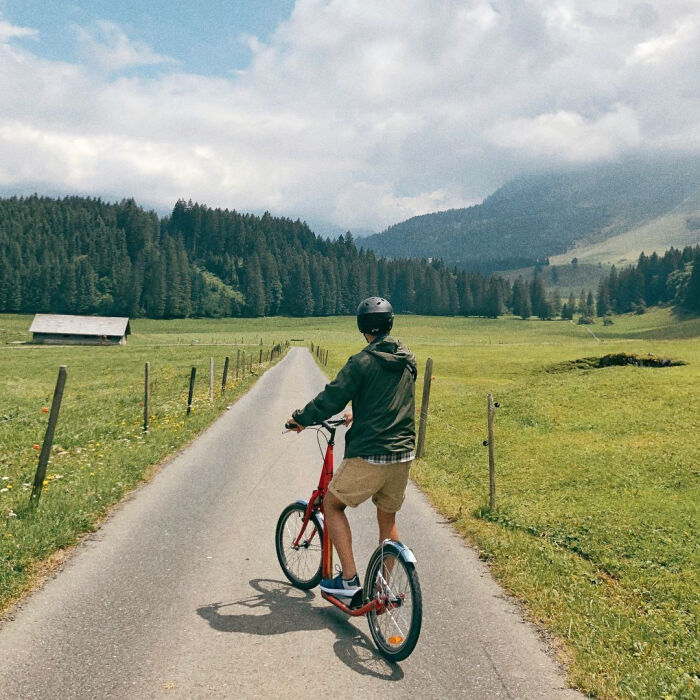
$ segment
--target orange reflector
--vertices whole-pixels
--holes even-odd
[[[392,644],[399,644],[403,642],[403,637],[399,636],[392,636],[388,638],[388,641]]]

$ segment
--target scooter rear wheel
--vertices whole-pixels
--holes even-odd
[[[277,556],[281,567],[286,577],[295,587],[305,590],[313,588],[319,584],[322,576],[322,549],[323,533],[320,519],[313,512],[307,525],[302,538],[296,548],[294,544],[304,523],[306,507],[300,503],[292,503],[283,510],[277,522],[275,538]]]

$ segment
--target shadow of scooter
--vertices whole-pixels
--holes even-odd
[[[398,665],[387,661],[377,654],[369,638],[349,623],[346,617],[331,607],[323,608],[311,605],[317,597],[311,592],[297,589],[285,582],[266,579],[252,579],[249,584],[257,593],[245,599],[224,603],[213,603],[199,607],[196,613],[208,622],[211,627],[217,631],[258,635],[272,635],[303,631],[330,629],[337,637],[334,647],[335,655],[354,672],[392,681],[402,680],[404,673]],[[236,612],[236,608],[250,610],[251,612]]]

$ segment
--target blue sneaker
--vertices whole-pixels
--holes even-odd
[[[320,583],[320,589],[324,592],[339,598],[352,598],[357,592],[362,590],[360,584],[359,578],[357,574],[351,579],[347,580],[342,578],[342,572],[340,572],[333,579],[322,579]]]

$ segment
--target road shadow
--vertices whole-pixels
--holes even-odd
[[[332,607],[320,608],[312,606],[315,596],[312,592],[297,589],[285,582],[266,579],[254,579],[249,582],[256,593],[239,601],[211,603],[197,608],[197,614],[208,622],[213,629],[223,632],[263,635],[273,635],[291,632],[330,629],[336,636],[334,651],[339,660],[356,672],[389,681],[399,681],[405,676],[401,668],[378,655],[370,639],[351,625],[344,614]],[[237,609],[259,610],[264,612],[237,612]]]

